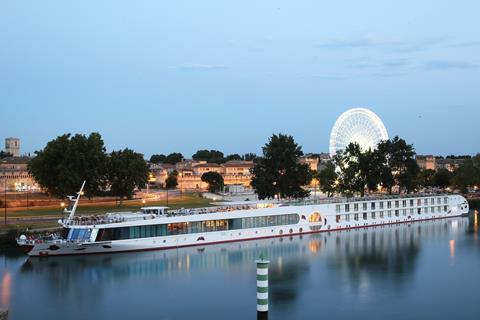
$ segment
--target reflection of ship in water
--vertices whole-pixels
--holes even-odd
[[[220,272],[236,274],[244,273],[251,274],[254,282],[255,268],[254,262],[262,252],[270,259],[271,303],[279,305],[287,300],[294,300],[305,282],[310,280],[312,265],[309,261],[315,259],[324,259],[327,266],[328,277],[335,276],[344,277],[354,287],[360,287],[362,280],[379,278],[396,280],[400,275],[409,274],[415,268],[422,242],[442,237],[448,234],[450,239],[455,238],[455,234],[466,231],[469,225],[468,218],[454,218],[446,220],[437,220],[420,223],[377,227],[338,232],[220,244],[201,247],[182,248],[174,250],[91,256],[53,257],[27,260],[20,270],[24,274],[42,274],[41,281],[46,281],[48,286],[60,294],[69,295],[74,298],[91,294],[93,286],[96,298],[100,298],[103,288],[106,284],[115,282],[160,279],[175,277],[183,278],[188,274],[198,278],[200,273]]]
[[[345,279],[349,289],[354,291],[360,290],[376,279],[383,281],[392,281],[397,285],[397,289],[408,282],[404,279],[413,276],[423,241],[443,240],[449,248],[451,258],[455,253],[455,238],[469,228],[469,218],[457,218],[440,221],[430,221],[418,224],[379,227],[370,229],[359,230],[355,232],[344,232],[332,235],[331,243],[335,243],[327,254],[328,265],[335,276]],[[449,236],[445,242],[445,235]]]

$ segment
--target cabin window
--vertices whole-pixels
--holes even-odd
[[[421,199],[417,199],[417,206],[421,206]]]
[[[350,210],[350,205],[349,204],[345,204],[345,212],[349,212]]]
[[[391,201],[387,201],[387,208],[390,209],[391,207]]]
[[[395,208],[399,208],[399,202],[397,199],[395,202]]]
[[[433,198],[431,198],[431,205],[434,205],[435,203],[435,199]]]
[[[405,207],[407,206],[407,202],[408,201],[404,200],[402,202],[402,207],[406,208]]]
[[[355,203],[354,206],[354,211],[358,211],[359,210],[359,206],[358,203]]]
[[[444,204],[447,204],[448,200],[448,197],[444,197]]]
[[[357,221],[358,221],[359,216],[357,215],[359,214],[354,214],[354,220]]]
[[[372,211],[371,216],[372,219],[376,219],[376,216],[374,211],[373,213]]]
[[[350,221],[350,215],[348,214],[346,215],[345,216],[345,221],[348,221],[346,222]]]
[[[375,202],[372,202],[371,205],[371,210],[375,210]]]
[[[444,212],[447,212],[447,206],[444,206]]]
[[[367,214],[365,211],[363,214],[363,220],[367,220]]]
[[[363,210],[367,210],[367,203],[363,203],[363,207],[362,205],[363,209]]]
[[[382,220],[384,217],[384,212],[382,211],[379,212],[379,216]]]
[[[399,217],[399,210],[395,210],[395,216],[398,217]]]
[[[410,206],[413,207],[414,205],[414,201],[412,198],[410,201]]]
[[[341,215],[336,215],[336,222],[339,223],[341,219]]]
[[[336,213],[340,213],[341,211],[341,206],[340,205],[336,205]]]
[[[379,203],[380,205],[380,209],[384,209],[384,202],[383,201]]]

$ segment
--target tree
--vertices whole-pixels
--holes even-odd
[[[389,188],[390,194],[395,183],[399,188],[399,192],[405,190],[408,192],[413,191],[417,186],[417,179],[419,168],[415,159],[415,150],[411,144],[407,144],[405,140],[397,136],[390,140],[381,141],[377,147],[379,158],[384,159],[383,169],[389,168],[390,174],[387,171],[383,172],[382,178],[381,180],[387,184],[382,186]]]
[[[231,155],[227,155],[224,160],[227,161],[238,160],[242,160],[242,157],[238,154],[229,154]]]
[[[471,159],[466,159],[454,172],[451,182],[454,187],[459,190],[463,193],[467,193],[469,188],[474,186],[480,184],[480,166],[476,166],[478,159],[477,161],[478,154],[475,158]]]
[[[106,156],[104,143],[99,133],[91,133],[88,137],[80,134],[75,135],[65,134],[47,143],[46,147],[42,150],[35,152],[36,156],[29,161],[28,168],[29,172],[42,187],[46,189],[51,194],[58,197],[63,198],[68,195],[75,195],[84,180],[86,180],[85,193],[88,197],[98,194],[105,186],[106,182]]]
[[[338,188],[343,194],[350,195],[358,193],[363,197],[366,190],[375,190],[380,182],[380,174],[382,159],[378,157],[380,154],[369,149],[365,151],[362,151],[360,146],[357,142],[352,142],[344,150],[339,152],[334,158],[335,165],[339,168],[338,181]]]
[[[13,155],[11,153],[5,152],[3,150],[1,151],[0,152],[0,159],[3,159],[8,157],[12,157]]]
[[[206,161],[209,163],[215,163],[219,164],[225,162],[224,155],[221,151],[215,150],[208,150],[204,149],[202,150],[198,150],[193,156],[192,154],[192,159],[198,161]]]
[[[312,179],[308,165],[299,163],[299,157],[303,155],[301,148],[294,140],[293,137],[281,134],[277,135],[273,134],[266,145],[262,148],[263,156],[254,160],[254,166],[251,170],[252,175],[251,184],[260,199],[271,198],[278,194],[281,198],[302,198],[308,196],[309,192],[302,187],[307,185]]]
[[[222,190],[224,186],[224,180],[221,174],[218,173],[213,171],[210,171],[203,174],[202,173],[201,180],[204,182],[208,183],[208,191],[214,193]]]
[[[435,174],[436,173],[435,170],[429,169],[424,169],[420,171],[418,177],[418,184],[424,188],[431,187],[434,185],[434,182],[433,182]]]
[[[167,190],[176,188],[178,184],[178,172],[175,170],[173,170],[168,176],[165,181],[165,187]]]
[[[256,159],[257,157],[258,156],[254,153],[247,153],[243,155],[243,160],[248,161],[252,161]]]
[[[449,171],[449,170],[441,168],[443,169],[438,169],[434,174],[432,180],[432,185],[436,187],[444,189],[445,188],[449,187],[451,184],[453,174]]]
[[[124,198],[131,199],[133,196],[135,188],[143,188],[147,182],[148,168],[147,164],[142,155],[127,148],[119,151],[113,151],[108,158],[108,178],[112,195],[119,197],[121,204]]]
[[[319,172],[318,173],[317,177],[320,183],[320,188],[322,192],[326,193],[328,197],[332,196],[335,192],[337,188],[338,178],[338,176],[335,170],[335,166],[333,162],[331,161],[330,161],[326,163],[325,168],[324,168]]]
[[[182,161],[184,158],[182,154],[180,153],[169,153],[171,154],[167,155],[165,161],[164,159],[164,163],[175,164]]]
[[[153,154],[150,158],[149,162],[157,164],[159,163],[163,163],[165,162],[167,157],[163,154]]]

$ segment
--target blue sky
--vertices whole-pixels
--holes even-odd
[[[390,135],[399,135],[414,145],[419,153],[448,154],[472,154],[480,152],[478,133],[480,114],[480,1],[317,1],[96,1],[4,1],[0,3],[0,137],[17,136],[22,139],[22,151],[29,152],[40,149],[51,139],[66,132],[80,133],[101,132],[109,150],[129,147],[146,154],[180,151],[187,156],[202,148],[220,149],[227,153],[257,152],[273,132],[292,134],[306,152],[328,151],[329,133],[336,118],[350,107],[369,107],[382,118]]]

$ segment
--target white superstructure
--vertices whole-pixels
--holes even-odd
[[[59,222],[64,227],[61,236],[48,239],[27,239],[24,235],[17,240],[18,244],[25,248],[30,256],[71,255],[165,249],[263,238],[287,236],[309,233],[375,226],[460,216],[468,213],[469,207],[466,199],[459,195],[434,194],[430,195],[413,195],[367,198],[338,198],[316,201],[271,202],[265,201],[232,203],[217,207],[178,210],[170,211],[165,207],[144,207],[140,212],[110,213],[100,216],[74,217],[71,211],[69,218]],[[79,196],[74,200],[78,204]]]

